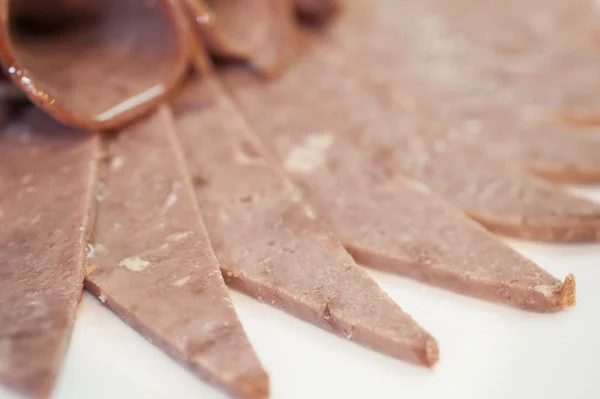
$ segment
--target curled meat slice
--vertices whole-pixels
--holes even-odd
[[[5,71],[33,102],[61,122],[90,130],[112,128],[139,116],[157,103],[182,78],[188,59],[188,26],[177,3],[171,0],[146,1],[140,0],[50,0],[42,2],[33,0],[0,0],[1,33],[0,38],[0,55]]]
[[[249,62],[255,70],[266,76],[273,76],[282,70],[289,62],[293,55],[294,43],[294,25],[293,4],[288,0],[239,0],[235,1],[213,0],[185,0],[188,12],[192,13],[200,33],[210,52],[218,57]]]

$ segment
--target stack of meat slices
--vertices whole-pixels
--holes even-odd
[[[312,1],[308,0],[48,1],[1,0],[0,55],[9,81],[0,81],[0,241],[0,382],[26,396],[49,397],[70,337],[83,285],[134,329],[202,377],[240,398],[267,398],[270,382],[243,330],[225,284],[349,340],[397,358],[432,368],[438,359],[438,343],[378,287],[356,264],[381,269],[462,294],[537,312],[555,313],[576,304],[574,276],[558,279],[508,247],[491,233],[555,242],[594,242],[600,238],[600,205],[566,193],[552,182],[600,182],[600,140],[589,131],[600,119],[597,72],[600,62],[597,42],[598,22],[587,0],[482,2],[474,0],[382,0]],[[19,88],[40,109],[19,105]]]

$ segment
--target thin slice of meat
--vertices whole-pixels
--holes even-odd
[[[178,2],[170,0],[145,1],[139,0],[0,0],[0,61],[13,82],[36,104],[61,122],[89,130],[114,128],[132,120],[157,105],[183,77],[188,61],[188,41],[189,27]]]
[[[294,55],[295,42],[295,36],[293,6],[291,0],[184,0],[188,11],[194,15],[200,33],[209,50],[213,55],[229,59],[247,61],[258,72],[264,76],[271,77],[279,74],[290,62]]]
[[[343,95],[337,90],[353,88],[351,80],[345,85],[335,86],[339,81],[319,67],[322,75],[300,74],[311,70],[299,66],[277,81],[269,83],[260,82],[241,69],[222,71],[221,75],[251,123],[264,140],[270,145],[285,168],[303,188],[318,215],[329,223],[359,263],[401,274],[457,292],[540,312],[556,312],[575,303],[574,279],[570,275],[563,284],[532,262],[519,255],[468,218],[432,193],[421,183],[404,179],[397,175],[397,162],[371,144],[361,143],[355,136],[355,132],[365,132],[364,137],[372,140],[379,137],[376,133],[387,126],[375,124],[368,128],[361,119],[377,117],[367,105],[370,99],[366,93],[347,91]],[[295,85],[308,81],[323,89],[316,93],[297,92]],[[318,79],[326,75],[329,86]],[[268,113],[274,117],[265,118]]]
[[[50,394],[69,342],[79,300],[82,292],[86,257],[86,245],[92,218],[93,194],[96,188],[97,170],[100,153],[100,143],[96,136],[67,128],[56,123],[39,111],[34,111],[28,115],[23,123],[13,123],[0,137],[0,383],[30,397],[47,398]]]
[[[338,50],[349,64],[353,60],[366,59],[370,62],[353,62],[354,75],[361,75],[378,98],[389,107],[399,107],[401,102],[409,107],[420,106],[427,108],[443,127],[443,131],[453,130],[490,153],[498,146],[504,147],[507,160],[520,162],[539,175],[553,180],[578,183],[600,181],[600,145],[585,138],[580,139],[563,133],[577,130],[572,126],[557,126],[556,119],[578,119],[577,115],[585,115],[591,124],[600,117],[600,103],[596,89],[600,84],[600,48],[583,47],[582,42],[592,25],[599,26],[595,3],[587,0],[561,1],[530,1],[508,0],[501,3],[481,2],[474,0],[428,0],[417,2],[400,2],[392,0],[376,0],[367,7],[359,2],[349,2],[335,28]]]
[[[524,173],[519,168],[492,160],[477,147],[467,147],[443,137],[429,141],[426,135],[402,135],[391,131],[387,141],[382,141],[382,133],[372,151],[395,166],[399,166],[402,172],[414,179],[420,181],[493,232],[514,237],[554,242],[600,242],[600,204],[572,195],[561,189]],[[365,147],[370,138],[368,133],[362,136],[361,145]]]
[[[359,269],[341,244],[315,216],[311,208],[304,202],[300,193],[265,153],[216,82],[210,78],[197,82],[176,99],[174,106],[178,131],[184,138],[195,177],[197,194],[214,248],[226,280],[229,285],[261,300],[281,308],[293,315],[358,343],[398,358],[429,367],[438,361],[438,343],[383,292],[372,279]]]
[[[265,134],[265,140],[275,146],[283,153],[289,151],[289,136],[302,137],[313,132],[330,131],[344,136],[369,152],[391,152],[393,167],[400,167],[402,172],[422,181],[461,209],[493,230],[507,234],[539,240],[566,241],[597,241],[599,236],[600,205],[569,195],[560,189],[540,182],[521,171],[513,170],[505,158],[516,136],[512,134],[505,142],[489,137],[487,147],[495,148],[495,153],[487,157],[481,147],[481,120],[473,118],[464,123],[463,129],[449,129],[436,119],[436,115],[422,110],[412,97],[408,96],[396,86],[388,87],[375,70],[373,75],[368,75],[348,59],[349,53],[336,37],[347,35],[342,24],[339,31],[326,42],[318,36],[303,34],[308,54],[276,82],[262,83],[239,68],[222,69],[222,75],[231,91],[260,132]],[[511,157],[522,159],[529,155],[531,160],[523,163],[532,169],[551,162],[550,157],[554,153],[542,142],[539,147],[544,150],[514,153]],[[573,168],[582,176],[588,167],[593,170],[594,154],[581,146],[581,161]],[[491,185],[502,185],[503,189],[482,201],[483,196],[477,191]],[[550,139],[565,146],[569,138],[551,135]],[[563,159],[572,159],[578,151],[565,149]],[[307,81],[320,90],[304,90]],[[535,203],[542,198],[548,202],[547,206]],[[479,152],[470,150],[471,145],[479,148]],[[503,156],[503,163],[492,159]],[[590,149],[596,143],[590,137]],[[542,132],[536,136],[541,142]],[[263,118],[267,111],[271,117]]]
[[[231,302],[197,206],[191,181],[184,164],[184,156],[176,137],[170,112],[163,107],[155,114],[129,127],[107,143],[108,160],[104,173],[94,237],[94,255],[90,262],[85,284],[108,307],[157,346],[207,380],[220,386],[235,397],[247,399],[262,399],[268,396],[268,378],[246,336]]]

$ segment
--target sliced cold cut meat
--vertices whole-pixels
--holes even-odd
[[[184,164],[184,157],[174,132],[172,119],[168,110],[163,107],[155,114],[129,127],[107,143],[108,161],[103,174],[103,184],[93,242],[94,256],[90,261],[85,286],[119,316],[175,359],[179,361],[207,380],[220,386],[235,397],[247,399],[257,399],[268,397],[268,378],[254,352],[236,315],[196,204],[190,178]]]
[[[282,154],[289,150],[289,136],[301,137],[312,132],[330,131],[342,135],[368,151],[385,152],[393,165],[412,177],[421,181],[491,229],[516,236],[542,240],[563,241],[597,241],[599,236],[600,205],[569,195],[559,188],[544,184],[511,166],[501,154],[502,149],[510,148],[509,142],[489,139],[486,144],[497,153],[485,156],[480,143],[464,138],[479,133],[479,124],[474,121],[466,126],[466,130],[457,133],[444,127],[433,115],[422,110],[403,91],[388,89],[378,76],[363,75],[355,64],[349,63],[342,46],[333,41],[323,42],[313,36],[303,35],[311,51],[302,60],[277,81],[266,83],[257,80],[239,68],[221,69],[221,74],[230,90],[260,133],[265,133],[265,141],[281,148]],[[541,150],[537,152],[531,146],[529,168],[536,168],[544,162],[551,163],[549,145],[543,141],[541,133],[536,136]],[[582,145],[578,172],[593,170],[594,154]],[[490,184],[504,187],[492,196],[486,196],[476,190],[489,188]],[[549,141],[567,146],[569,136],[550,136]],[[578,151],[567,148],[562,153],[575,158]],[[307,81],[321,90],[304,90]],[[516,155],[523,159],[528,152],[522,148]],[[577,170],[564,161],[565,170]],[[590,148],[594,148],[595,140],[588,138]],[[545,199],[546,205],[537,204],[538,199]],[[269,112],[270,118],[261,117]]]
[[[370,140],[383,137],[378,133],[386,125],[368,125],[361,120],[378,120],[375,110],[368,107],[369,97],[359,91],[339,93],[338,89],[352,89],[352,80],[341,86],[326,85],[317,78],[324,75],[330,84],[333,78],[331,74],[313,75],[310,68],[299,67],[289,71],[278,82],[262,83],[240,68],[222,72],[220,76],[224,79],[250,123],[271,147],[282,164],[304,190],[318,215],[329,223],[359,263],[397,273],[461,293],[541,312],[555,312],[574,304],[574,281],[570,275],[564,284],[536,265],[518,254],[468,218],[464,214],[433,194],[423,183],[407,180],[398,175],[397,162],[370,144],[361,143],[354,134],[361,131]],[[295,91],[296,85],[309,81],[326,89],[314,94]],[[274,118],[264,118],[268,111]],[[335,108],[345,103],[346,108]]]
[[[82,293],[85,272],[87,241],[92,219],[93,195],[96,189],[97,167],[101,152],[99,139],[94,135],[70,129],[56,123],[38,110],[27,114],[24,121],[11,124],[0,137],[0,383],[30,397],[47,398],[50,394],[69,342],[79,300]]]
[[[208,230],[227,283],[254,297],[277,306],[298,317],[358,343],[404,360],[431,367],[437,362],[438,352],[436,341],[395,304],[354,262],[342,245],[316,217],[299,192],[266,154],[224,93],[212,79],[206,79],[188,88],[174,103],[178,130],[186,142],[191,166],[195,174],[196,189]]]

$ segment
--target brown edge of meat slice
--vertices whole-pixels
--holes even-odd
[[[83,286],[86,260],[86,245],[92,223],[98,167],[101,151],[98,137],[60,125],[38,110],[28,111],[22,121],[12,123],[0,136],[0,186],[2,190],[0,197],[0,365],[0,382],[20,393],[37,398],[46,398],[50,395],[69,343]]]
[[[85,286],[122,319],[171,356],[207,380],[218,385],[239,399],[263,399],[269,396],[269,380],[246,336],[232,304],[198,208],[191,180],[184,163],[185,159],[176,135],[170,111],[163,106],[154,114],[129,126],[107,142],[108,160],[103,178],[104,190],[99,204],[94,237],[94,256],[90,261]]]
[[[357,266],[341,244],[320,221],[316,220],[312,210],[303,200],[301,194],[265,152],[214,78],[208,77],[189,86],[174,102],[178,131],[186,143],[188,158],[197,182],[196,189],[208,230],[226,281],[231,286],[255,298],[280,308],[297,317],[350,340],[394,357],[431,368],[438,360],[438,343],[383,292],[373,280]]]

